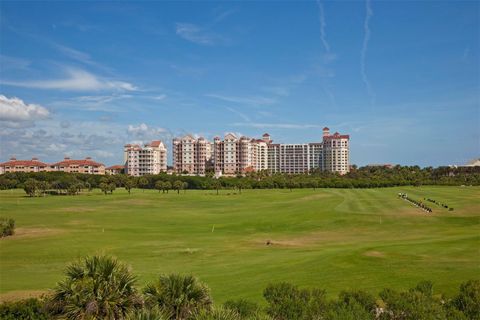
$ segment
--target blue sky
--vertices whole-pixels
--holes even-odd
[[[417,164],[421,166],[460,164],[480,155],[480,58],[479,54],[480,6],[477,1],[336,1],[165,2],[51,2],[1,1],[0,6],[0,159],[40,157],[43,161],[54,161],[66,155],[77,157],[91,156],[107,164],[121,163],[124,143],[163,139],[169,146],[173,136],[191,133],[211,138],[230,132],[256,137],[268,131],[276,142],[319,142],[323,126],[351,135],[351,162],[360,165],[375,163]]]

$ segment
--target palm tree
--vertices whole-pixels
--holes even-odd
[[[70,319],[124,319],[131,312],[142,305],[142,300],[134,286],[136,280],[126,265],[119,262],[114,258],[103,256],[93,256],[74,263],[67,267],[66,274],[66,279],[58,283],[51,299],[51,305],[63,318]]]
[[[157,306],[172,314],[171,319],[182,320],[186,319],[203,309],[210,309],[212,302],[210,295],[209,288],[204,284],[200,282],[194,277],[189,275],[186,276],[175,274],[169,275],[161,275],[158,280],[146,286],[143,292],[146,304],[152,307]]]
[[[211,310],[203,310],[196,314],[192,319],[195,320],[240,320],[243,318],[235,311],[230,309],[219,307],[218,307]]]

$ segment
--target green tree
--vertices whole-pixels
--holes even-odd
[[[41,192],[42,196],[45,196],[46,191],[50,188],[50,184],[46,181],[39,181],[38,184],[38,190]]]
[[[165,181],[163,185],[164,189],[167,193],[168,195],[169,190],[172,189],[172,183],[169,181]]]
[[[129,194],[131,193],[131,189],[135,187],[136,183],[135,184],[135,179],[131,177],[126,177],[123,183],[124,187],[128,192]]]
[[[159,192],[163,190],[164,193],[165,191],[164,186],[164,182],[160,180],[158,180],[157,182],[156,180],[155,186],[155,190],[156,188]]]
[[[180,191],[183,187],[184,186],[182,181],[180,180],[176,180],[175,182],[174,180],[173,187],[174,190],[177,190],[178,195],[180,192]]]
[[[147,178],[143,177],[140,177],[138,180],[138,186],[142,189],[143,193],[146,187],[149,183]]]
[[[37,182],[35,179],[31,179],[31,178],[24,182],[24,190],[30,197],[34,197],[37,189]]]
[[[212,301],[208,287],[204,284],[198,281],[195,277],[187,275],[187,276],[173,274],[169,275],[161,275],[158,280],[147,285],[143,292],[147,306],[156,306],[171,313],[172,319],[181,320],[187,319],[198,312],[203,309],[210,309]]]
[[[464,313],[469,319],[478,320],[480,319],[480,280],[471,280],[461,284],[460,288],[459,293],[453,300],[453,304],[456,308]]]
[[[50,303],[52,309],[63,318],[70,319],[123,319],[135,309],[142,305],[142,300],[135,287],[135,278],[131,273],[127,266],[110,257],[102,256],[93,256],[74,263],[68,266],[65,274],[66,278],[58,284],[54,290]]]
[[[108,183],[104,182],[102,182],[101,184],[100,182],[99,188],[100,188],[103,193],[104,191],[105,196],[110,190],[110,187]]]
[[[216,194],[218,195],[219,193],[219,189],[220,189],[222,185],[220,181],[219,180],[214,178],[211,183],[211,187],[216,190]]]
[[[108,185],[108,189],[111,194],[113,194],[113,191],[116,190],[116,186],[115,182],[110,182]]]

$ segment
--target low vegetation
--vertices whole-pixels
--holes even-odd
[[[5,237],[14,235],[15,229],[15,222],[13,219],[9,218],[0,218],[0,237]]]
[[[67,194],[74,195],[83,190],[90,190],[94,188],[100,188],[105,194],[111,194],[117,188],[124,188],[128,191],[135,187],[142,189],[156,189],[165,192],[169,190],[175,190],[180,194],[180,190],[193,189],[212,190],[227,189],[237,189],[240,194],[243,189],[276,189],[317,188],[368,188],[404,186],[439,185],[465,185],[480,185],[480,167],[466,167],[458,168],[442,167],[434,168],[430,167],[422,168],[415,166],[396,166],[391,168],[381,167],[369,167],[353,168],[351,172],[343,176],[332,173],[317,171],[313,171],[309,174],[290,175],[284,174],[270,174],[266,171],[255,172],[249,173],[245,176],[214,178],[212,171],[205,176],[171,175],[164,174],[154,175],[149,175],[136,178],[122,174],[111,176],[105,176],[56,172],[24,173],[8,173],[0,176],[0,190],[23,188],[28,196],[43,196],[47,194],[55,194],[60,195]]]
[[[471,280],[461,284],[458,292],[452,298],[434,290],[431,282],[423,281],[409,290],[400,292],[386,288],[376,296],[360,290],[342,291],[336,299],[328,299],[325,290],[320,288],[306,289],[285,282],[268,285],[262,294],[266,302],[265,307],[243,299],[226,301],[223,305],[214,305],[208,286],[192,276],[175,274],[163,275],[142,290],[137,288],[138,283],[130,268],[114,258],[105,256],[92,256],[67,266],[64,280],[57,284],[52,293],[40,299],[32,299],[0,305],[0,319],[112,319],[201,320],[292,320],[315,320],[319,319],[332,320],[420,320],[424,319],[455,320],[480,319],[480,280]]]

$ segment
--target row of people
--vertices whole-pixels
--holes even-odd
[[[453,208],[452,208],[447,205],[443,203],[441,203],[433,199],[428,198],[424,198],[424,200],[434,203],[444,208],[450,210],[448,211],[453,211]]]
[[[429,207],[424,204],[423,202],[414,200],[414,199],[409,198],[407,194],[405,193],[398,193],[398,196],[403,199],[411,203],[428,213],[432,213],[433,210]]]

